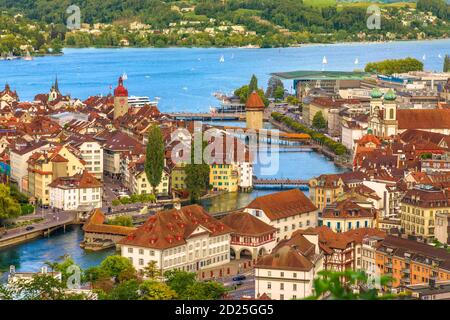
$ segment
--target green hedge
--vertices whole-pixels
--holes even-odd
[[[122,204],[141,203],[152,202],[156,202],[156,197],[152,194],[134,194],[129,197],[124,197],[117,199],[112,200],[112,205],[115,206]]]
[[[307,127],[303,125],[291,118],[283,115],[277,112],[273,112],[271,115],[273,119],[284,124],[294,131],[298,133],[305,133],[311,136],[312,140],[313,140],[322,145],[326,147],[339,156],[349,153],[349,151],[344,145],[340,143],[335,141],[321,133]]]
[[[21,215],[26,215],[31,214],[33,213],[35,209],[33,205],[29,204],[22,204],[21,207]]]

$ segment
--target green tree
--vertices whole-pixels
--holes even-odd
[[[322,112],[320,111],[314,115],[312,124],[314,128],[321,130],[326,128],[327,126],[327,124]]]
[[[253,91],[257,91],[258,89],[258,82],[257,77],[253,74],[250,81],[248,88],[248,92],[249,94],[253,92]]]
[[[245,85],[235,90],[234,93],[235,95],[240,97],[240,101],[244,103],[246,102],[249,95],[249,86],[247,85]]]
[[[62,273],[61,274],[63,283],[66,283],[68,279],[72,274],[73,276],[73,271],[69,271],[72,269],[68,269],[72,266],[74,266],[78,267],[81,271],[81,268],[75,264],[75,263],[72,258],[68,257],[61,262],[55,264],[47,263],[54,271]]]
[[[100,265],[101,270],[102,268],[102,273],[115,278],[118,280],[118,278],[122,272],[125,272],[129,270],[134,270],[134,268],[132,264],[128,258],[122,257],[118,255],[112,255],[104,259]]]
[[[58,279],[49,274],[36,274],[31,280],[25,279],[19,279],[14,283],[13,287],[13,291],[16,297],[20,297],[21,300],[61,300],[65,299],[65,287],[63,283]]]
[[[223,284],[218,282],[211,281],[205,282],[196,281],[196,282],[190,285],[186,290],[184,294],[184,299],[195,300],[216,300],[222,297],[227,291]]]
[[[161,131],[158,125],[153,125],[150,129],[148,137],[147,149],[146,150],[145,172],[148,180],[151,185],[153,190],[153,194],[155,194],[155,189],[160,183],[162,179],[162,175],[164,168],[164,143]]]
[[[266,97],[270,98],[274,98],[274,95],[277,88],[280,87],[283,89],[283,93],[284,91],[284,85],[282,81],[278,77],[274,76],[271,76],[268,82],[267,89],[265,95]]]
[[[313,285],[315,294],[307,299],[318,299],[341,300],[366,300],[391,299],[396,296],[390,295],[384,295],[380,298],[378,294],[380,292],[374,288],[362,291],[361,289],[359,293],[355,292],[354,288],[358,287],[362,284],[367,285],[367,284],[371,285],[375,284],[370,282],[367,275],[365,272],[361,272],[349,270],[342,272],[336,272],[327,270],[323,270],[318,273],[318,277],[314,280]],[[382,276],[380,279],[380,285],[385,286],[392,281],[392,277]]]
[[[4,184],[0,184],[0,222],[4,219],[16,218],[17,217],[21,214],[21,209],[20,205],[17,201],[17,200],[12,197],[10,193],[10,189],[5,185]]]
[[[145,280],[147,281],[143,281],[139,287],[140,293],[140,300],[171,300],[176,299],[176,292],[173,290],[166,284],[162,282],[155,281],[149,280]]]
[[[161,275],[161,271],[157,266],[157,265],[156,261],[152,260],[144,267],[144,268],[143,272],[146,277],[151,280],[157,280]]]
[[[284,87],[278,86],[275,90],[273,97],[278,101],[283,100],[284,96]]]
[[[109,300],[138,300],[140,296],[139,291],[139,284],[137,280],[136,279],[133,279],[125,281],[117,285],[106,295],[102,298]]]
[[[185,298],[185,294],[188,288],[196,282],[196,274],[192,272],[173,270],[164,273],[164,277],[166,278],[166,282],[169,286],[169,287],[173,289],[181,299]]]
[[[194,150],[194,145],[192,145],[191,154],[191,162],[185,166],[185,170],[186,176],[185,180],[186,188],[190,195],[190,199],[193,203],[197,202],[201,195],[207,191],[209,187],[209,183],[210,167],[205,161],[202,156],[202,163],[195,163]],[[207,145],[206,142],[203,142],[203,151]]]
[[[443,72],[450,72],[450,57],[449,55],[445,55],[443,68]]]
[[[409,57],[404,59],[390,59],[382,61],[368,63],[365,68],[365,72],[372,72],[382,74],[390,75],[396,73],[405,73],[411,71],[422,71],[424,66],[422,62],[414,58]]]

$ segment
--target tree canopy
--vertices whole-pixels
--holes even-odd
[[[325,118],[324,117],[322,112],[320,111],[316,113],[315,114],[313,118],[312,126],[317,129],[322,130],[326,128],[327,127],[327,123]]]
[[[164,143],[162,135],[161,130],[158,125],[153,125],[149,130],[147,146],[146,150],[145,171],[148,180],[151,185],[153,190],[153,194],[155,194],[155,190],[161,182],[164,168]]]
[[[422,62],[414,58],[409,57],[404,59],[390,59],[382,61],[368,63],[365,68],[365,72],[372,72],[381,74],[390,75],[396,73],[405,73],[411,71],[422,71],[424,66]]]
[[[15,198],[11,195],[9,187],[3,184],[0,184],[0,221],[4,219],[16,218],[17,217],[21,214],[21,209],[20,205]]]

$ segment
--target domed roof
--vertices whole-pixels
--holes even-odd
[[[373,88],[373,89],[370,94],[371,98],[378,99],[382,97],[383,95],[383,93],[377,88]]]
[[[259,95],[256,91],[253,91],[248,98],[246,104],[246,108],[255,109],[261,108],[262,110],[265,106],[265,105],[263,101]]]
[[[118,84],[114,91],[114,96],[117,97],[128,97],[128,93],[127,89],[123,86],[123,81],[122,77],[119,77]]]
[[[394,101],[396,99],[396,95],[392,89],[388,89],[390,90],[384,95],[384,99],[390,101]]]

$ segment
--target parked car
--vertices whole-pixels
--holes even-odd
[[[27,228],[26,226],[26,231],[30,231],[34,229],[36,227],[32,226],[28,226]]]
[[[242,275],[238,275],[234,277],[231,279],[234,281],[241,281],[246,279],[246,276]]]

